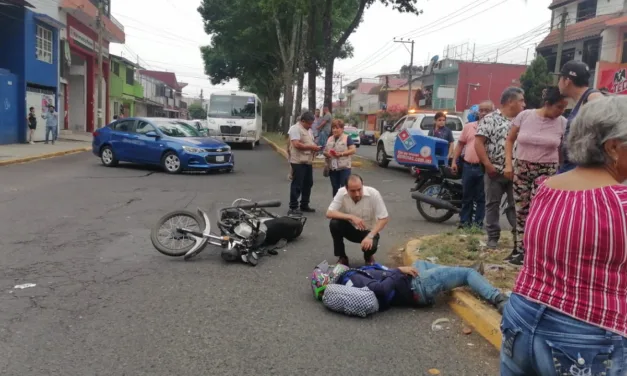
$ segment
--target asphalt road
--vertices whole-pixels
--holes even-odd
[[[105,168],[89,153],[0,168],[0,375],[309,375],[329,374],[354,375],[422,375],[432,368],[440,369],[442,375],[498,375],[498,352],[477,334],[463,335],[461,322],[443,303],[431,309],[395,309],[364,319],[350,318],[329,312],[312,297],[308,276],[314,266],[324,259],[334,261],[324,212],[331,198],[331,186],[317,169],[312,205],[320,210],[311,216],[301,239],[274,258],[263,259],[257,267],[224,263],[217,252],[209,249],[190,262],[161,255],[150,245],[149,229],[160,216],[174,209],[202,207],[212,212],[241,196],[258,199],[282,198],[287,201],[286,163],[266,145],[253,151],[237,150],[237,165],[234,174],[169,176],[154,169],[125,166],[113,169]],[[388,253],[412,235],[445,230],[450,226],[428,224],[421,219],[408,195],[411,179],[405,172],[375,168],[361,170],[366,183],[381,189],[393,219],[384,234],[377,260],[387,262]],[[450,330],[432,332],[431,323],[442,316],[452,320]],[[357,261],[360,252],[355,245],[348,252]],[[20,290],[14,286],[33,282],[37,286]]]

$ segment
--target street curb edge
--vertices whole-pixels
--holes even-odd
[[[72,154],[89,151],[93,149],[90,147],[82,147],[84,148],[79,148],[68,150],[51,153],[49,153],[33,156],[21,158],[17,158],[3,161],[0,161],[0,166],[4,166],[8,165],[24,163],[30,162],[62,156]]]
[[[262,139],[270,145],[272,149],[274,149],[277,153],[281,155],[286,159],[288,158],[286,150],[282,148],[275,143],[263,136],[262,135]],[[323,168],[324,166],[324,162],[318,161],[314,161],[313,163],[313,167],[318,168]],[[362,162],[358,161],[352,161],[352,167],[360,167],[362,166]]]
[[[495,309],[489,306],[468,292],[461,289],[454,289],[449,299],[448,303],[452,310],[467,323],[473,327],[476,331],[498,350],[500,350],[501,346],[502,337],[500,328],[501,316]],[[413,265],[417,259],[413,251],[420,245],[420,240],[415,239],[408,242],[402,250],[402,261],[404,265]]]

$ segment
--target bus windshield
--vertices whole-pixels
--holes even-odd
[[[210,99],[208,113],[208,117],[213,118],[238,118],[251,119],[255,118],[255,98],[246,96],[222,95],[213,95]]]

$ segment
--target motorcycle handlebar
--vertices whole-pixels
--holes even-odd
[[[264,201],[254,202],[248,203],[237,206],[237,208],[242,209],[263,208],[280,207],[281,205],[281,201],[279,200],[262,200]]]

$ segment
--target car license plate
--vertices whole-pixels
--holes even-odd
[[[224,162],[224,156],[216,156],[216,162]]]

